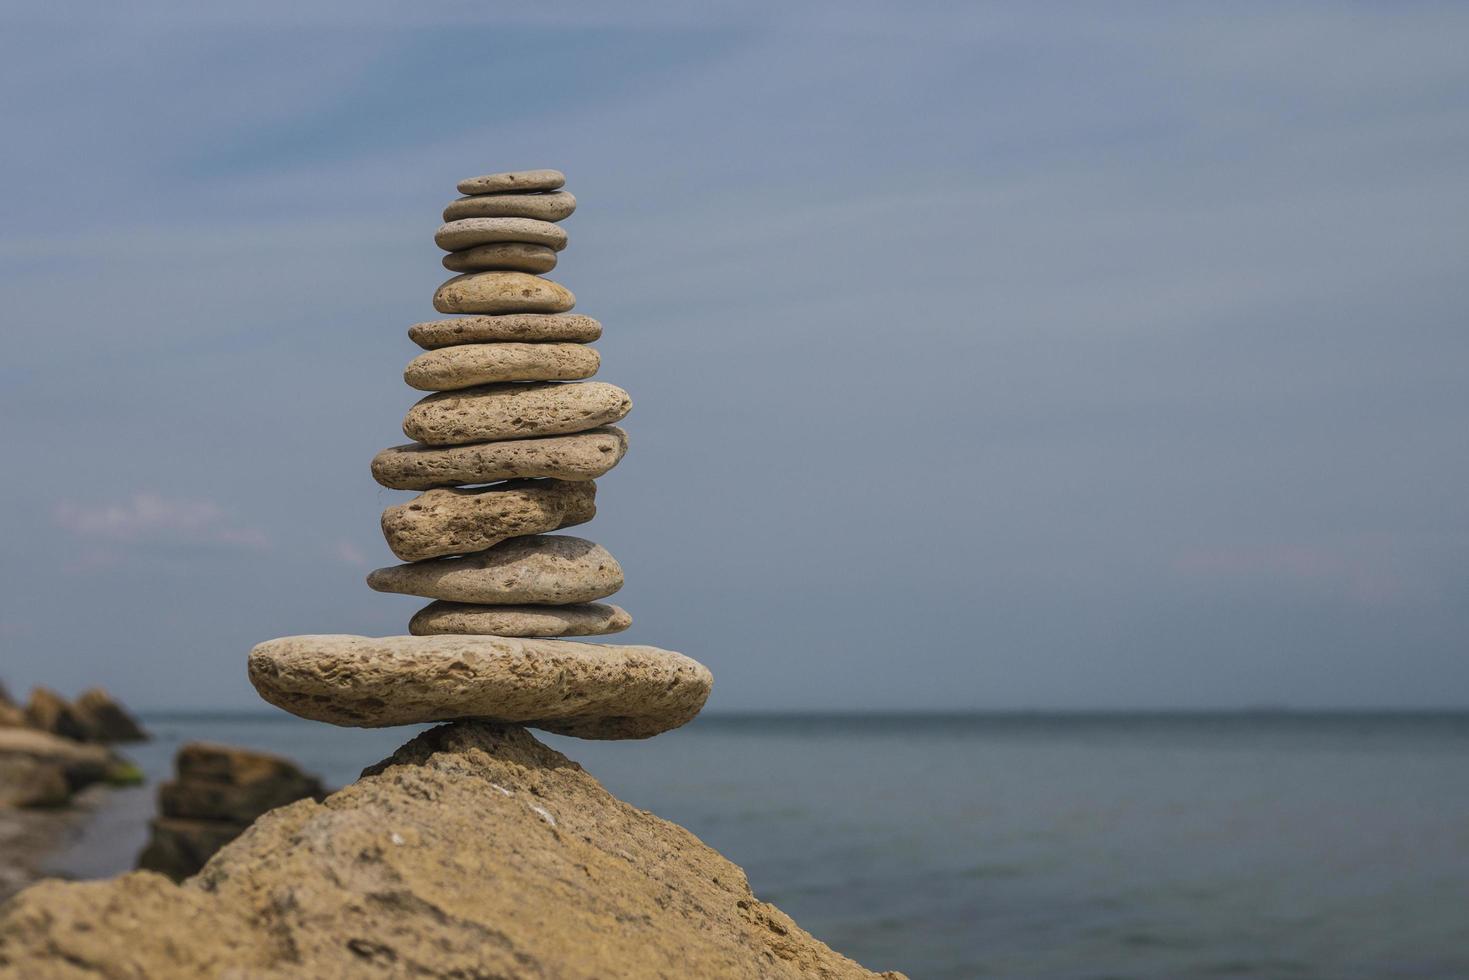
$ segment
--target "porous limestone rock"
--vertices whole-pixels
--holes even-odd
[[[632,408],[631,399],[622,388],[603,382],[494,384],[432,394],[418,401],[406,414],[402,430],[410,439],[430,445],[456,445],[476,442],[575,433],[622,420]]]
[[[457,185],[458,192],[465,195],[556,190],[565,184],[565,174],[552,168],[519,171],[494,173],[461,180]]]
[[[574,212],[576,205],[575,197],[569,192],[562,190],[543,193],[517,193],[481,194],[462,197],[452,202],[444,209],[442,217],[445,222],[475,217],[522,217],[550,221],[563,220]]]
[[[548,272],[557,265],[557,255],[555,250],[545,246],[518,242],[497,242],[450,253],[442,257],[443,267],[454,272],[466,272],[500,270],[539,273]]]
[[[479,719],[528,725],[557,733],[592,739],[643,739],[680,726],[695,717],[707,698],[713,680],[708,670],[687,656],[647,646],[621,646],[552,639],[531,639],[494,636],[412,636],[372,637],[323,635],[286,637],[257,645],[249,655],[249,677],[263,699],[301,717],[349,727],[380,727],[462,719]]]
[[[459,345],[425,352],[412,360],[404,370],[404,380],[409,386],[426,391],[454,390],[490,383],[518,381],[561,381],[587,379],[595,375],[600,365],[600,355],[594,348],[572,343],[482,343]]]
[[[569,311],[575,304],[575,298],[571,291],[555,282],[522,272],[504,271],[470,273],[454,277],[441,285],[433,296],[434,309],[442,313],[508,314],[513,313],[559,313]]]
[[[373,590],[470,603],[496,605],[558,605],[588,602],[614,594],[623,584],[622,568],[605,548],[584,539],[566,535],[539,535],[509,539],[484,551],[459,557],[441,558],[376,569],[367,576],[367,583]]]
[[[479,217],[461,219],[445,223],[435,232],[435,243],[446,251],[453,252],[491,243],[520,242],[545,246],[557,251],[564,249],[568,239],[567,231],[555,224],[531,218],[507,217]]]
[[[151,873],[133,873],[106,881],[38,883],[0,910],[0,975],[4,980],[207,977],[474,977],[639,980],[652,977],[872,980],[876,976],[814,939],[779,909],[754,897],[742,871],[687,831],[613,797],[584,769],[517,728],[463,722],[429,730],[321,804],[304,801],[269,813],[213,858],[201,875],[179,886]]]
[[[382,486],[402,490],[423,490],[435,487],[477,484],[517,478],[547,477],[565,480],[593,480],[611,470],[624,456],[628,445],[626,432],[615,426],[605,426],[580,433],[544,438],[533,438],[447,447],[429,447],[414,443],[381,450],[371,462],[373,477]]]
[[[408,502],[386,508],[381,519],[382,531],[393,554],[405,562],[485,550],[509,538],[541,533],[584,523],[595,517],[595,485],[592,481],[522,480],[476,489],[441,488],[428,490]]]
[[[543,606],[495,606],[435,601],[414,615],[408,629],[414,635],[492,635],[522,637],[550,637],[604,635],[624,631],[631,625],[631,616],[618,606],[598,603],[553,607]]]
[[[494,316],[468,316],[418,323],[408,329],[409,338],[421,347],[430,350],[466,343],[502,342],[540,342],[559,341],[584,343],[597,340],[603,331],[600,322],[591,317],[580,314],[547,314],[526,313]]]

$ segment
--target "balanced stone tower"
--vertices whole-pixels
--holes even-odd
[[[433,600],[410,619],[408,636],[306,635],[272,640],[254,647],[249,656],[249,678],[265,700],[302,717],[348,726],[373,727],[465,719],[494,720],[590,738],[643,738],[685,724],[701,710],[713,682],[708,670],[686,656],[652,647],[587,643],[558,638],[618,633],[632,622],[624,609],[600,602],[623,585],[622,568],[604,548],[580,537],[547,533],[586,523],[595,515],[595,481],[622,460],[628,436],[616,425],[632,408],[627,392],[611,384],[589,380],[600,367],[598,320],[572,313],[573,293],[541,275],[553,269],[568,237],[557,222],[571,215],[576,203],[557,170],[489,174],[460,182],[435,238],[454,277],[441,285],[432,299],[438,313],[464,315],[415,324],[407,333],[425,352],[408,363],[403,379],[427,394],[408,411],[402,428],[412,443],[383,450],[372,462],[373,476],[383,486],[419,494],[384,511],[381,526],[389,548],[404,563],[370,573],[370,588]]]

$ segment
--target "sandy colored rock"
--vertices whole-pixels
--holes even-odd
[[[279,756],[238,747],[202,742],[190,742],[180,748],[175,759],[176,778],[159,786],[159,810],[163,817],[197,820],[211,820],[247,824],[269,810],[307,797],[320,799],[324,794],[320,780],[304,772],[290,760]]]
[[[449,253],[442,258],[442,264],[448,270],[462,273],[467,272],[497,270],[542,273],[552,270],[557,265],[557,255],[555,250],[546,246],[516,242],[498,242]]]
[[[180,881],[198,873],[213,855],[244,832],[249,824],[223,821],[160,817],[150,822],[150,839],[137,860],[137,867],[143,870],[159,873],[175,881]]]
[[[445,251],[453,252],[493,243],[518,242],[545,246],[557,251],[564,249],[568,240],[567,231],[554,223],[528,218],[506,217],[462,218],[442,224],[435,234],[435,243]]]
[[[404,371],[404,381],[412,387],[427,391],[453,390],[490,383],[517,381],[554,381],[577,380],[593,377],[600,366],[600,355],[595,349],[581,344],[557,343],[488,343],[459,345],[425,352],[412,360]]]
[[[602,334],[601,324],[593,318],[579,314],[539,314],[532,313],[494,316],[469,316],[418,323],[409,328],[408,335],[413,342],[426,349],[431,350],[460,344],[494,342],[574,342],[585,343],[597,340]]]
[[[444,447],[430,447],[415,443],[384,449],[373,458],[371,468],[375,481],[388,488],[403,490],[423,490],[435,487],[479,484],[511,479],[545,477],[574,481],[595,479],[609,471],[624,457],[628,445],[626,432],[615,426],[606,426],[575,434]]]
[[[623,572],[614,558],[602,547],[582,538],[562,535],[538,535],[509,539],[489,549],[461,557],[441,558],[376,569],[367,576],[367,584],[375,590],[460,602],[495,605],[561,605],[588,602],[611,595],[623,586]]]
[[[427,731],[322,804],[302,802],[268,814],[217,855],[199,876],[178,887],[157,875],[139,872],[103,882],[38,884],[0,911],[0,975],[7,980],[42,977],[60,980],[115,978],[289,977],[562,978],[566,980],[759,977],[763,980],[870,980],[874,975],[810,936],[779,909],[754,897],[742,871],[687,831],[612,797],[588,772],[518,729],[464,722]]]
[[[431,489],[403,504],[386,508],[381,519],[382,531],[392,552],[403,561],[412,562],[437,557],[483,551],[509,538],[542,533],[585,523],[595,517],[595,485],[592,481],[524,480],[476,489]]]
[[[683,725],[697,714],[708,696],[712,680],[706,668],[686,656],[648,646],[620,646],[551,639],[531,639],[494,636],[398,636],[378,638],[336,635],[286,637],[257,645],[249,655],[249,677],[263,699],[303,718],[351,727],[379,727],[461,719],[477,719],[528,725],[561,734],[594,739],[646,738]]]
[[[77,698],[73,706],[88,731],[89,741],[107,743],[135,742],[148,740],[147,733],[133,716],[115,699],[102,688],[93,688],[86,691]]]
[[[25,708],[26,723],[32,728],[68,739],[84,741],[89,738],[90,733],[85,720],[70,702],[52,690],[38,686],[31,693]]]
[[[11,807],[44,809],[64,806],[71,801],[72,790],[61,764],[23,755],[0,755],[0,809]]]
[[[512,192],[551,191],[562,187],[565,182],[565,175],[559,171],[550,169],[539,169],[488,174],[458,181],[457,189],[461,194],[470,195]]]
[[[403,424],[404,434],[418,442],[437,446],[575,433],[615,422],[625,417],[632,408],[631,398],[620,387],[601,382],[556,383],[495,384],[433,394],[422,399],[408,411]]]
[[[566,288],[552,281],[520,272],[478,272],[458,276],[447,281],[438,288],[433,299],[434,308],[443,313],[471,313],[494,314],[523,313],[560,313],[570,310],[575,304],[574,295]]]
[[[575,196],[563,190],[541,193],[478,194],[462,197],[452,202],[444,209],[442,217],[445,222],[476,217],[522,217],[550,221],[563,220],[574,212],[576,205]]]
[[[492,635],[522,637],[550,637],[604,635],[623,631],[631,625],[631,616],[618,606],[598,603],[563,606],[494,606],[435,601],[413,616],[408,629],[414,635]]]
[[[109,750],[101,746],[83,743],[31,728],[0,728],[0,758],[20,758],[59,768],[73,791],[94,783],[109,779],[122,765],[121,760]]]

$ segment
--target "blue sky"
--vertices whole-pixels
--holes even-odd
[[[431,236],[457,179],[490,170],[557,166],[580,201],[557,278],[605,325],[602,378],[630,390],[632,451],[599,486],[599,518],[580,532],[606,545],[625,566],[631,640],[684,651],[715,670],[715,709],[1469,705],[1469,184],[1469,9],[1429,4],[560,5],[548,13],[464,4],[265,4],[0,5],[3,149],[0,154],[1,443],[11,477],[0,485],[0,675],[14,687],[106,685],[137,706],[254,707],[243,658],[253,642],[300,632],[403,633],[417,600],[369,592],[362,575],[391,559],[376,527],[380,509],[404,496],[376,487],[366,468],[415,398],[399,377],[442,271]]]

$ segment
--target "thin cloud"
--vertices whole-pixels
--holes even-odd
[[[57,503],[53,514],[56,524],[78,538],[96,542],[129,543],[184,543],[254,551],[267,550],[271,540],[262,530],[236,524],[223,506],[211,500],[173,499],[149,492],[141,492],[122,502],[86,505],[69,502]]]

